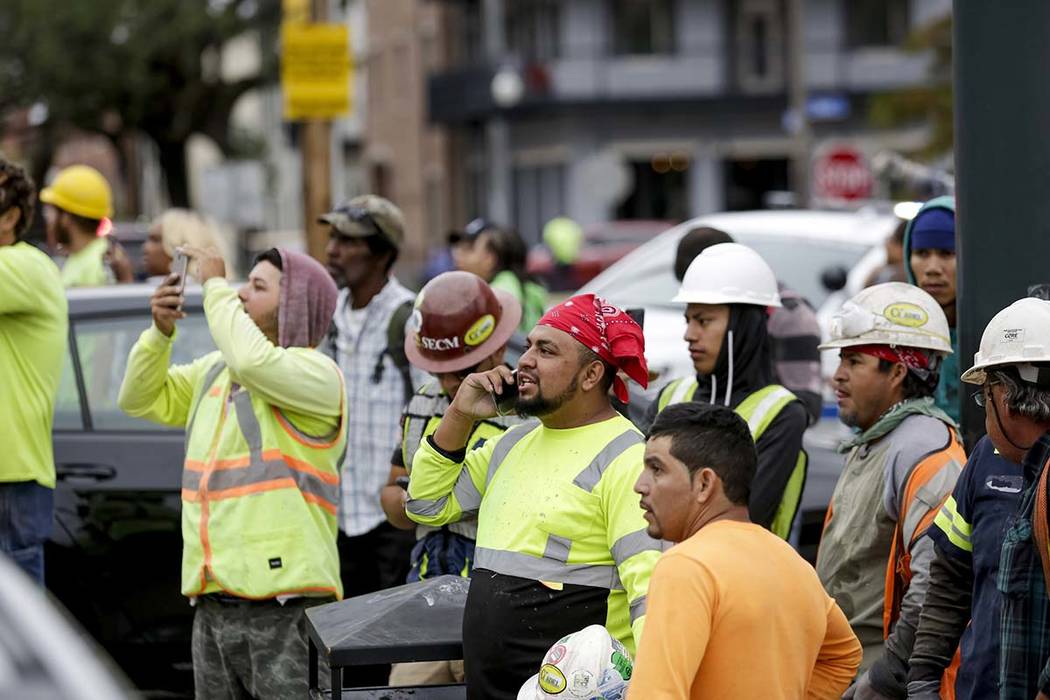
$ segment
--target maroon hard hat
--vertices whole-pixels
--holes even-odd
[[[513,295],[500,289],[494,289],[478,276],[468,272],[455,271],[441,274],[426,284],[418,295],[405,340],[405,352],[412,364],[430,373],[456,372],[477,364],[503,346],[513,334],[520,322],[522,313],[521,305]]]

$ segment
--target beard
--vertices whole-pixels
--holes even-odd
[[[574,377],[570,385],[560,395],[553,397],[543,397],[542,392],[542,386],[537,378],[536,382],[537,394],[535,398],[527,399],[519,397],[515,404],[515,409],[520,417],[540,417],[548,415],[559,409],[576,395],[578,388],[578,378]]]

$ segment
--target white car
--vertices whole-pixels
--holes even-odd
[[[825,340],[831,315],[849,298],[861,290],[868,276],[885,262],[884,243],[898,222],[893,215],[867,210],[856,212],[797,210],[765,210],[761,211],[722,213],[695,218],[671,228],[633,251],[596,277],[580,291],[594,293],[623,308],[645,308],[644,328],[648,366],[655,378],[650,384],[649,395],[673,378],[692,375],[694,371],[682,337],[685,330],[684,305],[670,303],[680,287],[672,272],[678,241],[688,231],[699,226],[708,226],[726,231],[738,242],[753,248],[770,264],[778,280],[805,297],[815,307]],[[822,355],[824,375],[830,377],[838,361],[833,351]],[[823,278],[839,278],[839,285],[845,276],[845,285],[838,290],[827,287]]]

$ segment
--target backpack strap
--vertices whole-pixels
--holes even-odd
[[[372,383],[381,382],[384,369],[383,360],[385,356],[389,356],[401,376],[403,383],[404,402],[406,406],[415,393],[410,372],[411,365],[404,350],[405,334],[405,326],[414,309],[414,300],[409,299],[397,307],[390,318],[387,329],[387,345],[379,355],[372,376]]]

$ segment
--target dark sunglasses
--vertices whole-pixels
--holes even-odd
[[[335,209],[334,213],[344,214],[349,218],[356,223],[365,223],[375,234],[384,235],[384,233],[368,210],[357,206],[346,205]],[[333,229],[333,232],[339,233]]]

